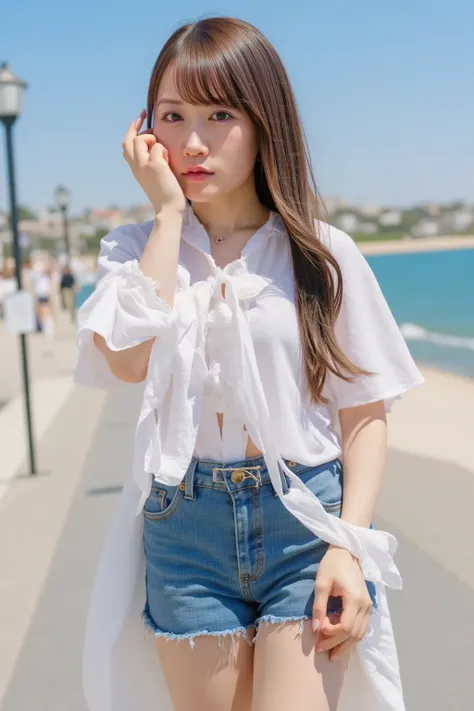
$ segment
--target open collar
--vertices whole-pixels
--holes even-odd
[[[208,233],[194,212],[189,202],[187,202],[184,215],[182,237],[187,243],[209,256],[211,256],[211,245]],[[271,210],[269,217],[265,224],[260,227],[248,240],[242,250],[241,256],[246,257],[251,253],[262,248],[267,244],[268,240],[276,231],[280,232],[284,228],[284,224],[279,214]]]

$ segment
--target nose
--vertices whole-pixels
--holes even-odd
[[[196,131],[192,131],[189,135],[186,142],[184,151],[185,155],[189,156],[208,155],[209,150],[207,146]]]

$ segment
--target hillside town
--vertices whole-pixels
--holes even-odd
[[[404,207],[392,207],[369,204],[353,205],[338,197],[324,197],[324,204],[328,221],[351,235],[358,241],[411,238],[418,239],[447,235],[474,234],[474,204],[459,201],[443,204],[434,202]],[[114,205],[106,207],[93,207],[69,218],[71,250],[74,254],[96,253],[101,237],[120,225],[130,223],[142,223],[154,218],[151,205],[144,204],[124,208]],[[26,207],[21,207],[19,220],[20,239],[23,248],[42,249],[56,252],[60,247],[64,233],[63,218],[58,208],[46,208],[36,212]],[[7,213],[0,211],[0,258],[8,253],[11,240]]]

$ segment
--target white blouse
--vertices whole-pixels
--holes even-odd
[[[102,335],[112,350],[128,349],[155,336],[136,430],[132,476],[126,476],[123,491],[101,558],[91,600],[84,651],[84,687],[89,711],[133,711],[150,706],[165,711],[173,711],[151,635],[144,630],[141,613],[145,598],[142,506],[149,493],[153,476],[166,485],[181,482],[193,455],[227,464],[244,459],[248,435],[263,453],[274,486],[283,505],[310,530],[325,541],[345,547],[359,558],[364,577],[376,584],[378,603],[366,636],[351,656],[338,711],[403,711],[404,705],[385,586],[401,588],[401,578],[392,558],[398,542],[391,534],[352,525],[326,512],[317,498],[286,465],[283,458],[315,466],[342,456],[338,410],[384,399],[387,412],[402,393],[423,382],[372,272],[350,236],[320,222],[319,235],[337,259],[343,274],[344,296],[334,335],[349,359],[376,375],[356,377],[350,384],[330,374],[323,390],[330,404],[311,406],[305,387],[305,375],[295,309],[293,273],[288,234],[280,216],[272,212],[266,224],[249,239],[239,259],[219,269],[211,255],[208,235],[188,204],[183,223],[174,307],[159,298],[159,286],[141,272],[138,264],[153,224],[119,226],[102,240],[96,289],[78,312],[78,360],[75,381],[82,384],[106,389],[118,383],[92,340],[94,331]],[[291,490],[283,496],[279,468],[291,479]],[[224,412],[222,438],[215,413]]]

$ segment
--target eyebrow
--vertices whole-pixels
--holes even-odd
[[[165,103],[175,105],[182,105],[183,103],[181,100],[169,98],[164,97],[157,102],[157,106],[158,106],[163,103]]]

